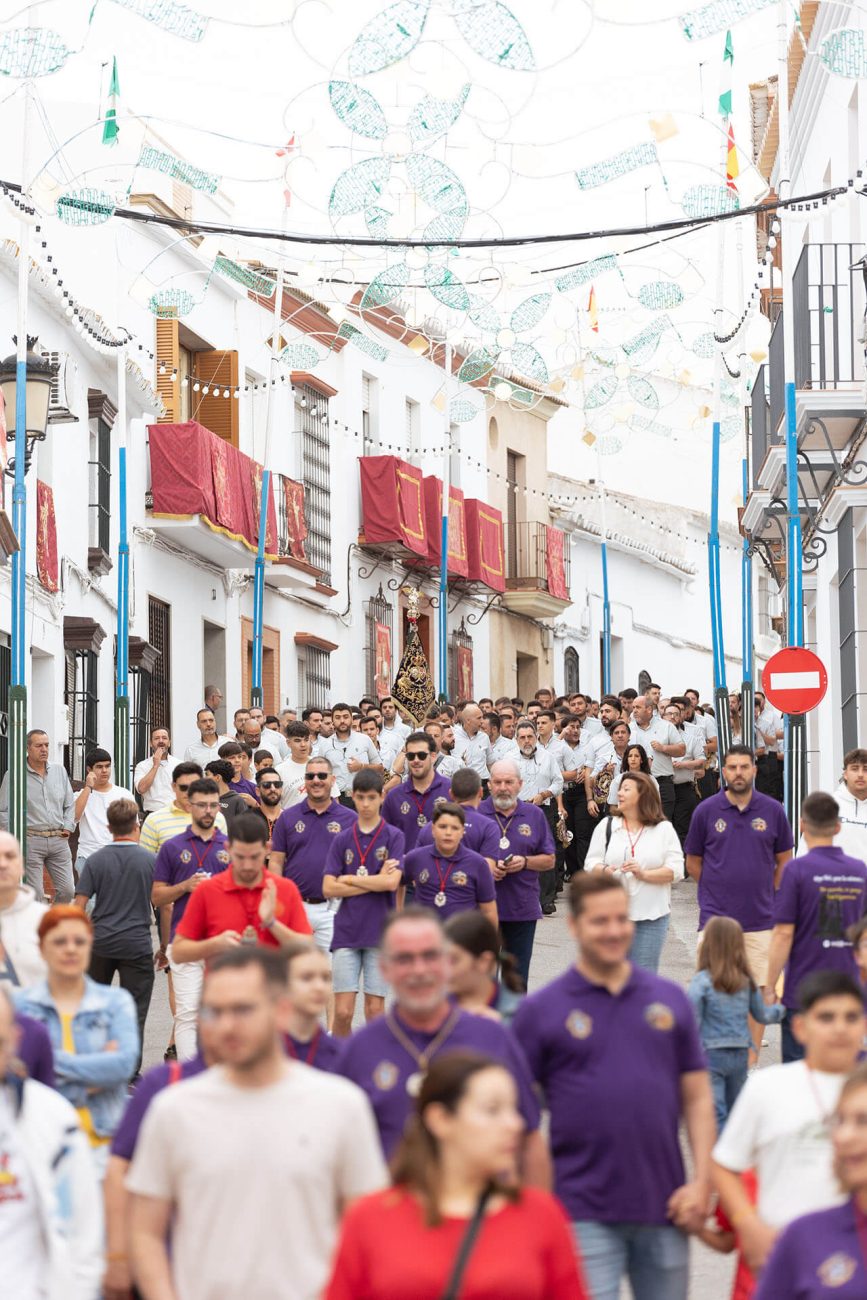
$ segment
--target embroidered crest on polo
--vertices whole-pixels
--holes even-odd
[[[767,823],[762,817],[757,817],[751,820],[751,828],[758,832],[764,832],[767,828]]]
[[[714,829],[719,833],[723,833],[725,830],[727,825],[726,821],[722,818],[718,818],[714,825]]]
[[[384,845],[377,848],[374,855],[377,861],[384,862],[387,856],[387,849]]]
[[[339,822],[336,821],[332,821],[327,824],[326,828],[329,833],[336,834],[340,833],[341,827]]]
[[[188,864],[192,859],[192,855],[190,851],[186,849],[181,851],[179,856],[181,863]]]
[[[527,823],[521,823],[518,828],[519,834],[528,838],[532,833],[531,828]]]
[[[468,878],[466,873],[462,871],[459,871],[453,874],[452,879],[453,883],[457,886],[466,886],[468,882]]]
[[[354,859],[354,855],[352,849],[346,849],[344,853],[344,861],[345,865],[351,865]]]
[[[225,850],[219,850],[216,855],[218,861],[224,864],[228,864],[230,860],[230,854]]]
[[[398,1067],[393,1063],[389,1061],[382,1061],[375,1068],[373,1072],[373,1081],[376,1087],[382,1091],[387,1091],[393,1088],[397,1082],[399,1074]]]
[[[652,1028],[664,1032],[670,1031],[675,1023],[673,1011],[665,1004],[658,1001],[650,1004],[645,1008],[644,1015],[645,1020]]]
[[[430,873],[428,869],[424,868],[419,874],[418,879],[420,884],[425,884],[429,881],[430,877]]]
[[[306,823],[302,820],[300,820],[295,823],[294,830],[299,834],[304,832],[306,828]]]
[[[566,1022],[566,1028],[570,1035],[579,1040],[583,1040],[589,1037],[592,1031],[592,1018],[587,1014],[579,1010],[573,1010],[568,1016]]]
[[[833,1288],[841,1287],[850,1281],[857,1269],[857,1262],[853,1257],[841,1251],[831,1255],[819,1266],[817,1273],[820,1280],[826,1287]]]
[[[400,811],[401,815],[405,815],[409,814],[410,810],[409,802],[405,801],[400,804]]]

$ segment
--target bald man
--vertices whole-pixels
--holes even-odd
[[[455,753],[462,754],[464,764],[476,772],[482,782],[486,794],[489,787],[489,770],[491,759],[491,743],[489,737],[482,728],[483,713],[477,704],[471,702],[466,704],[460,716],[460,723],[454,727]]]
[[[40,952],[37,930],[43,915],[48,909],[46,904],[36,901],[34,889],[23,884],[24,865],[18,841],[11,833],[3,830],[0,834],[0,983],[7,983],[17,987],[30,987],[45,977],[46,968]]]
[[[521,777],[516,761],[505,759],[494,763],[490,775],[490,797],[480,804],[480,813],[491,818],[499,829],[499,849],[494,874],[496,884],[497,906],[504,946],[514,957],[524,981],[528,982],[536,925],[542,916],[538,874],[553,869],[555,862],[555,844],[547,819],[540,807],[520,799]]]

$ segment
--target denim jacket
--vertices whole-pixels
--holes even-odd
[[[138,1057],[139,1039],[135,1003],[125,989],[102,985],[85,976],[85,994],[72,1022],[72,1032],[76,1050],[74,1054],[62,1050],[62,1025],[46,980],[16,994],[16,1005],[21,1012],[41,1022],[47,1028],[53,1047],[57,1090],[76,1108],[89,1107],[95,1132],[102,1137],[111,1137],[119,1123],[127,1097],[127,1084],[134,1071]],[[105,1045],[113,1040],[117,1045],[116,1050],[104,1051]]]
[[[701,1042],[706,1049],[723,1048],[749,1048],[751,1044],[748,1023],[748,1014],[761,1024],[781,1023],[786,1010],[780,1003],[767,1007],[759,990],[753,986],[746,985],[736,993],[730,994],[714,988],[708,970],[701,970],[694,975],[689,986],[688,995],[697,1019]]]

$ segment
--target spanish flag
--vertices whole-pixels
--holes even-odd
[[[736,182],[739,172],[738,156],[731,122],[729,122],[726,164],[726,186],[734,194],[738,193]]]
[[[591,285],[588,304],[588,311],[590,322],[590,327],[592,331],[598,333],[599,327],[597,305],[595,291],[595,286]]]

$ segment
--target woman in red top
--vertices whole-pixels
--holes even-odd
[[[565,1214],[553,1196],[537,1189],[521,1188],[516,1180],[516,1164],[523,1122],[517,1109],[516,1088],[509,1071],[482,1054],[455,1050],[435,1057],[423,1082],[415,1110],[393,1164],[394,1187],[363,1198],[351,1206],[344,1218],[337,1256],[324,1300],[439,1300],[446,1295],[475,1300],[590,1300],[581,1279],[576,1250]],[[483,1218],[457,1289],[448,1289],[469,1225],[486,1195]]]

